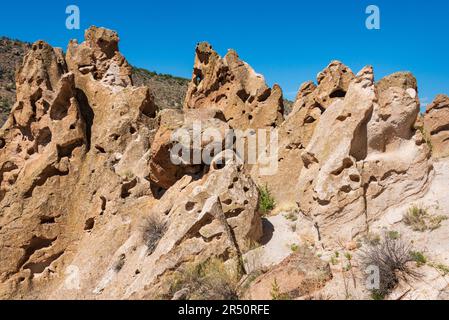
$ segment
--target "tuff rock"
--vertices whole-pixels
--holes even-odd
[[[222,58],[218,55],[208,43],[203,42],[197,45],[192,79],[189,85],[185,102],[184,109],[211,108],[222,110],[228,123],[232,128],[243,129],[254,129],[274,127],[280,124],[283,120],[283,101],[281,88],[277,85],[270,89],[266,84],[262,75],[258,74],[246,63],[241,60],[235,51],[231,50]]]
[[[350,81],[355,77],[351,70],[340,62],[334,61],[318,74],[317,78],[318,86],[311,82],[307,82],[301,85],[299,90],[291,113],[278,128],[279,132],[279,143],[277,151],[277,159],[273,159],[278,162],[278,169],[274,175],[260,175],[260,165],[253,166],[251,173],[256,182],[260,185],[267,185],[271,191],[279,206],[290,205],[297,201],[297,197],[300,191],[297,187],[298,180],[303,166],[303,162],[299,160],[302,152],[308,145],[318,122],[323,112],[334,102],[344,98],[348,89]]]
[[[222,170],[210,169],[204,181],[193,181],[187,169],[184,177],[159,201],[162,194],[153,185],[150,160],[157,161],[157,152],[153,153],[164,129],[165,115],[156,116],[157,110],[148,87],[132,87],[129,65],[118,50],[118,36],[114,31],[93,27],[85,32],[86,41],[81,44],[70,42],[65,58],[62,52],[41,41],[34,44],[17,76],[18,99],[9,119],[1,131],[0,174],[0,247],[0,297],[29,298],[122,298],[143,295],[153,280],[189,260],[219,256],[238,262],[240,253],[261,236],[260,218],[257,214],[258,194],[254,181],[240,173],[241,168],[235,164],[218,165]],[[141,225],[147,216],[159,214],[167,220],[167,236],[162,239],[154,254],[136,264],[128,278],[110,290],[108,284],[117,270],[132,267],[128,262],[135,248],[143,249]],[[163,253],[167,263],[157,264],[157,268],[149,267],[159,260],[158,252]],[[208,120],[211,126],[220,122],[223,128],[228,127],[221,119]],[[135,281],[137,265],[141,266],[142,280]],[[191,114],[207,114],[214,118],[209,111],[192,110]],[[195,201],[194,210],[190,210],[190,201]],[[161,119],[161,132],[156,133]],[[142,270],[152,270],[148,275]],[[174,211],[166,209],[170,204]]]
[[[227,134],[229,134],[230,127],[224,120],[224,116],[222,112],[218,110],[206,109],[196,109],[183,112],[176,110],[165,110],[160,113],[159,118],[159,128],[151,148],[150,175],[150,179],[158,188],[167,189],[186,174],[195,177],[199,177],[203,176],[208,166],[202,159],[205,154],[210,155],[216,146],[221,151],[225,146]],[[176,143],[181,148],[188,154],[182,155],[183,150],[179,151],[181,159],[179,164],[174,164],[172,157],[175,156],[172,151]],[[216,130],[220,135],[219,139],[211,139],[211,130]]]
[[[448,261],[446,216],[449,205],[445,190],[449,169],[446,161],[449,98],[439,95],[421,118],[417,82],[411,73],[399,72],[375,82],[373,68],[365,67],[356,75],[341,62],[333,61],[317,77],[317,83],[307,82],[300,87],[291,114],[284,120],[282,92],[279,86],[267,87],[265,80],[231,50],[222,59],[207,42],[197,45],[193,73],[183,110],[159,110],[149,88],[133,86],[130,66],[118,49],[118,33],[92,26],[85,34],[85,42],[70,41],[66,54],[42,41],[34,43],[17,74],[17,101],[0,133],[0,298],[29,299],[181,299],[189,296],[189,287],[173,291],[173,277],[189,265],[201,265],[216,258],[239,277],[239,297],[251,299],[289,298],[310,299],[324,294],[338,298],[350,292],[356,298],[366,298],[356,257],[364,238],[374,231],[396,228],[422,250],[430,251],[433,267]],[[251,166],[235,154],[236,142],[229,132],[233,128],[259,135],[258,129],[277,130],[279,140],[273,160],[279,165],[272,175],[261,175],[261,163]],[[404,211],[419,201],[440,214],[440,227],[418,235],[402,222]],[[400,284],[393,293],[401,297],[446,296],[447,280],[428,264],[424,268],[427,284],[419,283],[404,294]],[[275,210],[262,219],[259,189],[266,185],[276,204]],[[346,265],[333,263],[337,251],[345,252]],[[212,161],[193,162],[193,154],[209,155]],[[221,135],[217,140],[207,134],[211,128]],[[180,145],[191,157],[186,160],[177,149]],[[348,285],[348,271],[353,278]],[[210,152],[219,146],[221,152]]]
[[[424,131],[428,140],[429,138],[432,148],[433,156],[436,158],[440,158],[449,156],[449,97],[445,95],[438,95],[432,103],[428,105],[424,117]]]
[[[309,143],[301,155],[303,166],[298,182],[298,202],[303,213],[313,221],[317,231],[317,238],[331,238],[349,241],[357,235],[369,229],[369,224],[380,217],[386,208],[393,206],[408,198],[424,193],[431,177],[432,164],[429,160],[430,152],[420,131],[413,128],[419,111],[419,102],[415,85],[416,81],[399,81],[403,75],[393,75],[381,80],[376,87],[372,68],[366,66],[351,83],[343,100],[335,101],[320,118]],[[410,74],[405,74],[406,79],[414,79]]]

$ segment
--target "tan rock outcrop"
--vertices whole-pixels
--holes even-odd
[[[45,269],[50,270],[64,253],[73,237],[70,231],[64,230],[69,220],[68,212],[71,206],[68,196],[79,178],[78,168],[86,152],[86,125],[81,115],[82,111],[77,97],[73,74],[68,72],[61,50],[54,49],[41,40],[33,45],[17,75],[17,101],[7,122],[0,132],[2,147],[0,151],[0,288],[1,297],[10,294],[19,288],[29,289],[30,284],[29,279],[39,276],[46,278],[51,276],[49,271],[46,275],[42,275]]]
[[[231,128],[242,129],[253,128],[253,129],[273,127],[279,125],[283,119],[283,101],[281,88],[277,85],[270,89],[266,84],[263,76],[258,74],[246,63],[240,60],[236,52],[230,49],[223,59],[216,53],[208,43],[203,42],[197,45],[195,58],[193,75],[188,90],[183,109],[212,108],[222,110]]]
[[[136,209],[153,199],[150,184],[144,177],[148,175],[149,150],[155,123],[155,108],[147,88],[130,87],[129,66],[117,50],[118,38],[115,33],[104,29],[92,28],[86,32],[86,42],[80,45],[70,43],[66,61],[61,50],[54,49],[42,41],[37,42],[26,57],[17,78],[18,99],[10,118],[2,129],[1,136],[0,165],[1,169],[0,228],[1,255],[0,270],[0,292],[2,297],[46,297],[55,283],[65,274],[67,265],[79,251],[89,252],[91,247],[101,246],[105,252],[112,247],[122,245],[122,237],[127,236],[128,225],[118,222],[132,215],[130,208]],[[103,245],[102,234],[110,235],[112,229],[116,236],[107,240],[108,246]],[[95,241],[87,240],[93,234],[99,234]]]
[[[429,151],[420,132],[412,128],[419,111],[419,101],[417,96],[416,81],[407,81],[414,78],[410,74],[392,75],[380,81],[376,88],[372,69],[367,67],[363,69],[351,83],[344,99],[335,102],[323,113],[308,145],[302,154],[303,167],[298,185],[299,190],[298,201],[301,209],[306,216],[313,220],[317,229],[317,238],[339,238],[347,240],[368,229],[369,223],[379,217],[386,208],[396,205],[405,199],[421,193],[425,190],[432,167],[428,160]]]
[[[118,49],[118,36],[114,31],[93,27],[86,31],[84,43],[70,42],[66,55],[40,40],[33,45],[17,75],[17,102],[0,134],[0,298],[59,299],[114,299],[183,298],[189,287],[173,293],[172,278],[191,265],[201,265],[217,258],[240,275],[261,268],[272,268],[251,283],[243,297],[254,299],[291,298],[310,298],[332,278],[328,264],[302,244],[313,246],[321,240],[320,250],[328,254],[336,243],[343,250],[359,251],[359,235],[389,218],[384,212],[410,202],[424,193],[433,175],[429,145],[422,133],[429,132],[436,157],[445,156],[449,98],[440,95],[428,108],[424,120],[418,120],[419,104],[416,79],[409,73],[396,73],[375,83],[372,68],[366,67],[356,76],[340,62],[334,60],[317,78],[317,85],[309,81],[301,86],[292,113],[283,121],[282,93],[278,85],[272,88],[231,50],[223,59],[206,43],[199,44],[196,50],[194,74],[183,110],[158,110],[148,87],[133,87],[129,65]],[[236,139],[231,129],[279,129],[278,171],[270,176],[261,176],[259,165],[251,166],[235,155]],[[256,184],[268,186],[277,203],[279,215],[262,221],[259,212],[259,192]],[[427,201],[437,194],[442,203],[444,175],[437,177],[437,192],[429,192]],[[243,260],[257,257],[258,252],[265,254],[259,264]],[[292,250],[297,251],[278,265]],[[220,138],[210,135],[211,128]],[[422,121],[425,130],[417,130]],[[185,150],[190,157],[182,160]]]
[[[0,298],[68,298],[117,299],[146,297],[164,294],[163,278],[185,263],[219,257],[235,267],[240,267],[240,255],[262,236],[262,226],[258,211],[258,191],[252,179],[243,172],[242,165],[220,154],[210,166],[203,166],[204,172],[188,166],[172,167],[165,159],[170,150],[167,134],[178,128],[189,127],[195,121],[200,121],[204,128],[217,128],[224,132],[229,128],[221,111],[207,110],[190,110],[185,113],[167,110],[159,115],[148,87],[132,87],[128,64],[118,51],[118,37],[115,32],[94,27],[86,31],[86,41],[81,44],[70,42],[65,59],[61,50],[54,49],[43,42],[37,42],[26,58],[17,78],[18,100],[10,118],[0,133]],[[162,237],[149,247],[145,234],[149,217],[158,216],[164,224],[160,226]],[[206,140],[198,146],[203,152],[213,142]],[[160,175],[155,166],[167,171]],[[165,193],[160,187],[170,188]]]
[[[245,293],[245,298],[252,300],[291,300],[300,298],[305,299],[310,299],[316,291],[320,290],[332,277],[332,275],[329,264],[314,255],[312,251],[305,247],[300,247],[297,252],[292,254],[278,265],[274,267],[268,272],[260,276],[250,283],[248,289]]]
[[[260,165],[253,166],[251,173],[252,176],[259,185],[266,185],[269,189],[279,206],[291,204],[296,202],[299,191],[297,187],[298,181],[303,165],[302,161],[300,160],[302,151],[307,147],[322,113],[334,102],[344,98],[348,89],[350,82],[355,76],[350,69],[338,61],[332,61],[317,77],[318,86],[311,82],[307,82],[301,85],[294,104],[292,113],[289,115],[279,128],[279,140],[277,156],[278,165],[278,169],[274,175],[260,175]]]
[[[444,95],[438,95],[432,103],[428,105],[424,118],[424,130],[426,135],[428,135],[427,139],[429,139],[432,146],[432,153],[435,158],[440,158],[449,156],[449,97]]]
[[[194,182],[191,176],[185,176],[169,189],[158,202],[142,216],[140,221],[130,222],[131,231],[128,238],[123,240],[121,246],[112,251],[109,259],[105,259],[102,246],[94,246],[89,250],[79,251],[72,264],[81,266],[79,276],[82,281],[79,290],[66,291],[63,285],[55,290],[51,296],[57,297],[60,293],[72,298],[90,298],[99,299],[122,298],[131,299],[168,298],[170,283],[166,283],[173,271],[189,263],[201,263],[212,257],[222,258],[233,268],[239,268],[241,254],[247,251],[262,235],[261,219],[256,210],[258,205],[258,191],[250,177],[241,173],[242,165],[230,160],[222,169],[212,167],[210,172],[200,180]],[[153,220],[147,221],[145,217],[152,217],[165,226],[165,230],[157,240],[155,248],[151,252],[143,237]]]
[[[150,174],[150,180],[157,186],[163,189],[168,189],[181,178],[185,175],[189,175],[195,178],[199,178],[205,174],[209,164],[204,161],[205,152],[208,156],[213,152],[216,146],[220,153],[225,146],[226,138],[230,128],[224,120],[224,116],[222,112],[218,110],[208,109],[199,109],[197,110],[187,110],[184,112],[177,110],[165,110],[160,113],[159,127],[151,149]],[[172,158],[172,150],[175,144],[180,144],[188,154],[182,154],[183,149],[178,152],[180,157],[180,164],[175,163]],[[219,134],[219,137],[210,136],[212,131]]]

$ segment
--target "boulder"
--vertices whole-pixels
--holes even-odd
[[[32,45],[17,75],[17,101],[6,123],[0,132],[1,147],[0,153],[0,296],[7,296],[19,287],[26,288],[30,286],[29,280],[43,274],[46,269],[50,270],[57,261],[64,253],[70,241],[70,235],[60,237],[68,218],[69,200],[74,185],[79,177],[78,168],[87,151],[86,144],[86,124],[82,116],[81,105],[77,97],[73,72],[69,73],[61,50],[53,48],[43,41],[38,41]]]
[[[71,264],[84,265],[80,276],[83,280],[80,290],[65,292],[63,286],[51,294],[55,297],[62,293],[71,298],[109,299],[113,298],[136,299],[173,298],[170,294],[170,281],[172,273],[189,264],[199,264],[213,258],[219,258],[225,261],[227,265],[235,270],[241,270],[241,257],[262,235],[262,227],[261,218],[257,211],[258,201],[258,192],[256,186],[249,176],[242,173],[243,168],[241,163],[230,160],[225,163],[224,167],[211,166],[211,171],[199,180],[195,181],[189,176],[185,176],[177,182],[163,195],[161,199],[140,217],[140,222],[133,222],[128,239],[122,240],[122,245],[114,250],[109,258],[101,257],[104,252],[103,247],[95,246],[78,254],[77,259]],[[163,230],[150,248],[145,235],[155,223],[163,225]],[[118,261],[122,261],[118,269]]]
[[[278,265],[272,268],[267,272],[261,275],[251,282],[247,284],[248,288],[244,294],[245,298],[251,300],[280,300],[309,299],[326,284],[326,282],[332,279],[332,274],[329,264],[316,257],[311,250],[305,247],[301,247],[294,253],[287,258]]]

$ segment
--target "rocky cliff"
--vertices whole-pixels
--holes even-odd
[[[374,233],[386,234],[395,241],[402,237],[429,255],[429,263],[421,269],[426,279],[407,289],[399,280],[387,288],[390,297],[444,297],[447,291],[447,234],[449,209],[444,182],[449,173],[445,157],[449,152],[444,134],[449,123],[447,97],[439,95],[421,120],[417,81],[409,72],[399,72],[376,81],[372,67],[366,67],[356,74],[341,62],[333,61],[317,76],[317,81],[301,85],[291,112],[285,119],[282,89],[276,85],[272,87],[231,49],[222,59],[208,43],[197,44],[193,72],[182,110],[161,107],[152,88],[135,85],[132,68],[120,52],[118,34],[107,29],[92,27],[85,33],[85,42],[70,41],[66,54],[42,41],[34,43],[24,58],[16,77],[16,101],[6,122],[0,131],[0,298],[77,299],[271,299],[369,298],[370,291],[364,286],[362,253],[369,249]],[[268,150],[276,169],[267,175],[262,169]],[[264,144],[267,133],[276,136],[276,143]],[[256,164],[250,161],[251,150],[256,150]],[[412,216],[407,216],[409,206],[417,207]],[[236,137],[235,129],[245,134]]]

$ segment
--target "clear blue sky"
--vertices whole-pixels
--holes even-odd
[[[317,0],[313,1],[253,0],[202,1],[150,0],[143,1],[85,0],[65,1],[5,1],[1,2],[0,34],[28,41],[43,39],[53,45],[65,48],[70,38],[83,39],[83,30],[91,25],[104,26],[118,31],[121,38],[121,50],[132,64],[161,72],[190,78],[193,61],[194,48],[197,42],[208,41],[223,56],[229,47],[236,49],[241,58],[254,67],[257,72],[264,74],[268,84],[280,83],[286,97],[292,99],[301,83],[307,80],[315,80],[316,74],[334,59],[341,60],[356,72],[369,63],[374,66],[377,79],[395,71],[408,70],[413,72],[418,80],[421,100],[425,103],[430,101],[439,93],[449,94],[449,0],[408,1],[402,0],[345,0],[335,1]],[[77,4],[81,11],[81,31],[70,31],[65,28],[65,9],[68,4]],[[381,10],[381,30],[370,31],[365,28],[365,9],[370,4],[376,4]]]

